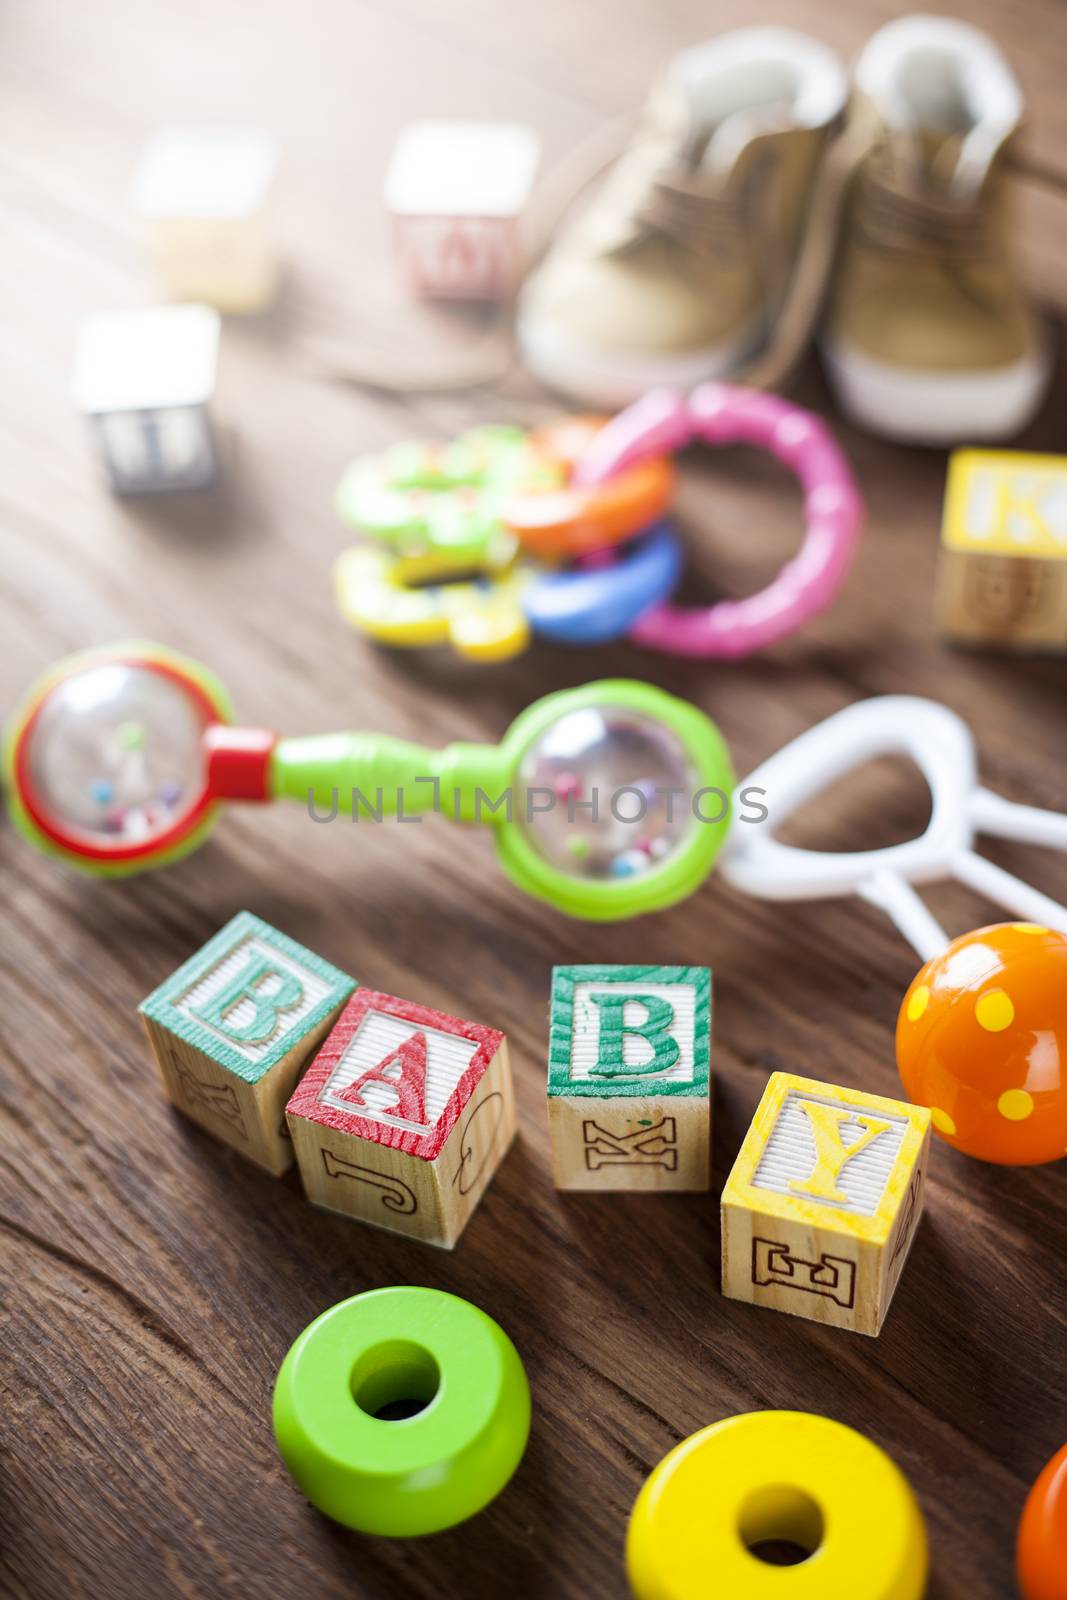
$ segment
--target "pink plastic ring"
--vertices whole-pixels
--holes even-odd
[[[824,423],[814,414],[771,394],[709,382],[687,395],[664,389],[652,391],[613,419],[596,437],[574,473],[574,482],[593,486],[643,458],[674,452],[698,437],[711,444],[747,443],[768,450],[794,472],[804,491],[807,532],[799,552],[764,590],[740,601],[723,601],[709,608],[678,608],[665,603],[653,606],[630,628],[630,639],[672,654],[713,659],[740,659],[786,637],[828,606],[848,572],[865,509],[849,465]]]

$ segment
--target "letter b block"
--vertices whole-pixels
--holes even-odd
[[[709,1184],[711,975],[707,968],[579,965],[553,969],[548,1106],[555,1183],[559,1188],[597,1190],[706,1190]]]
[[[506,1039],[501,1032],[391,996],[360,988],[349,1001],[322,1048],[290,1100],[286,1114],[306,1194],[313,1203],[448,1248],[456,1243],[513,1138],[517,1119]]]
[[[252,914],[242,911],[144,1001],[139,1009],[170,1100],[191,1118],[274,1174],[283,1173],[295,1159],[283,1112],[297,1078],[356,985],[351,978]]]
[[[932,1114],[925,1108],[778,1072],[771,1077],[725,1187],[721,1205],[723,1291],[727,1296],[876,1336],[881,1329],[921,1216]]]

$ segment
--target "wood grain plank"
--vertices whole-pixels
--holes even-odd
[[[686,905],[633,925],[588,929],[517,898],[494,866],[490,839],[432,817],[417,826],[310,826],[299,810],[235,808],[200,855],[165,875],[102,888],[37,858],[6,828],[0,858],[6,936],[0,943],[0,1263],[5,1285],[0,1346],[0,1588],[15,1595],[437,1598],[442,1593],[619,1600],[623,1525],[642,1478],[671,1444],[710,1419],[752,1406],[796,1406],[834,1414],[880,1439],[915,1481],[931,1526],[936,1596],[1000,1600],[1009,1592],[1014,1521],[1027,1484],[1061,1439],[1067,1404],[1062,1173],[985,1170],[941,1146],[933,1151],[926,1218],[882,1337],[869,1343],[723,1300],[718,1291],[718,1193],[770,1070],[780,1067],[894,1095],[891,1024],[914,961],[873,911],[851,904],[771,911],[713,882]],[[678,0],[621,17],[600,0],[506,10],[480,0],[331,3],[299,14],[280,0],[192,0],[175,13],[116,0],[91,8],[12,0],[0,21],[0,186],[5,379],[0,391],[1,695],[10,706],[35,672],[61,651],[123,635],[154,634],[211,662],[231,687],[241,718],[298,732],[370,725],[422,740],[495,739],[531,697],[599,675],[646,675],[716,715],[743,771],[819,717],[869,692],[934,693],[972,720],[987,781],[1010,797],[1063,806],[1064,664],[952,654],[932,637],[930,610],[944,456],[889,447],[834,422],[868,495],[869,529],[840,603],[801,638],[745,668],[702,668],[618,646],[593,652],[543,648],[494,671],[369,649],[336,619],[325,573],[346,540],[330,509],[334,483],[347,457],[413,431],[441,433],[486,416],[536,421],[554,406],[519,373],[496,394],[389,398],[326,382],[307,352],[321,331],[377,339],[409,359],[430,339],[466,338],[471,324],[409,313],[392,291],[377,186],[397,129],[426,111],[518,116],[540,127],[550,158],[642,95],[655,61],[745,13],[741,6]],[[511,1042],[521,1134],[451,1259],[309,1209],[294,1178],[270,1180],[171,1111],[160,1096],[134,1011],[140,998],[243,905],[371,985],[504,1028]],[[286,295],[273,316],[227,326],[219,401],[228,470],[219,494],[150,505],[110,501],[66,394],[70,345],[81,314],[153,299],[124,200],[138,141],[157,120],[265,120],[281,139]],[[424,1282],[468,1296],[509,1328],[531,1372],[536,1421],[528,1455],[508,1492],[468,1528],[408,1545],[361,1539],[329,1526],[300,1500],[272,1451],[269,1388],[286,1346],[308,1320],[341,1296],[388,1282]],[[709,963],[717,973],[713,1193],[687,1197],[557,1195],[551,1186],[543,1094],[550,966],[584,960]],[[800,505],[787,475],[743,451],[687,455],[679,510],[695,599],[752,588],[796,545]],[[1034,116],[1022,188],[1027,269],[1037,289],[1062,304],[1066,252],[1062,11],[1049,0],[978,0],[955,10],[996,28],[1023,76]],[[898,767],[880,763],[797,824],[799,838],[854,847],[921,827],[924,800]],[[809,27],[849,52],[897,6],[769,0],[763,15]],[[1067,864],[1010,846],[990,853],[1064,897]],[[930,902],[954,929],[980,921],[983,908],[962,890],[936,890]],[[1063,372],[1052,404],[1026,443],[1062,449]],[[798,393],[829,415],[826,390],[812,362]]]

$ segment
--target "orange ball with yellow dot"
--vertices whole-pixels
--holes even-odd
[[[1047,1464],[1034,1484],[1027,1499],[1019,1527],[1017,1546],[1017,1574],[1019,1589],[1025,1600],[1067,1600],[1067,1445],[1064,1445]]]
[[[958,938],[919,971],[905,995],[898,1018],[896,1040],[898,1067],[910,1100],[931,1107],[933,1126],[946,1141],[969,1155],[1000,1164],[1025,1165],[1050,1161],[1067,1154],[1067,935],[1030,923],[1005,923],[983,928]]]

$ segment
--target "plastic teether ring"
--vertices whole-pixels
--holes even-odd
[[[513,496],[501,513],[501,522],[515,534],[527,550],[542,557],[576,555],[609,546],[637,534],[664,515],[673,499],[675,475],[671,461],[646,451],[634,464],[611,474],[611,480],[593,485],[572,481],[560,489]],[[611,426],[601,418],[569,418],[534,432],[530,443],[545,456],[563,461],[567,467],[576,465],[596,438]]]
[[[644,1484],[632,1511],[626,1543],[627,1570],[635,1600],[842,1600],[920,1600],[925,1586],[927,1547],[922,1514],[909,1484],[891,1459],[866,1437],[836,1421],[800,1412],[766,1411],[726,1418],[683,1441],[658,1464]],[[798,1562],[791,1566],[772,1565],[760,1558],[760,1547],[775,1542],[798,1546]]]
[[[508,659],[524,651],[529,641],[529,628],[520,603],[527,576],[515,567],[499,573],[489,572],[474,580],[422,585],[405,578],[405,563],[379,547],[368,544],[350,547],[336,561],[333,575],[336,598],[343,617],[368,635],[394,647],[419,648],[449,643],[459,654],[473,659],[494,661]]]
[[[774,395],[717,384],[706,384],[688,396],[669,390],[655,390],[611,421],[593,441],[574,474],[574,485],[604,486],[618,474],[632,472],[639,463],[698,439],[717,445],[747,443],[769,451],[794,472],[804,490],[807,532],[800,550],[765,590],[747,598],[697,609],[658,605],[641,616],[629,633],[635,641],[674,654],[708,658],[741,658],[787,637],[829,605],[848,571],[863,513],[862,501],[846,460],[820,418]]]
[[[598,644],[624,635],[638,617],[671,593],[681,573],[682,555],[678,539],[669,523],[661,523],[630,545],[612,562],[579,570],[548,574],[534,581],[522,596],[522,607],[531,626],[541,636],[569,644]]]
[[[431,1533],[459,1523],[483,1508],[505,1487],[523,1455],[530,1427],[530,1393],[522,1363],[510,1339],[484,1311],[457,1297],[431,1288],[391,1287],[361,1294],[335,1305],[308,1326],[291,1347],[278,1374],[272,1405],[276,1444],[290,1472],[311,1503],[333,1519],[358,1531],[396,1537]]]

